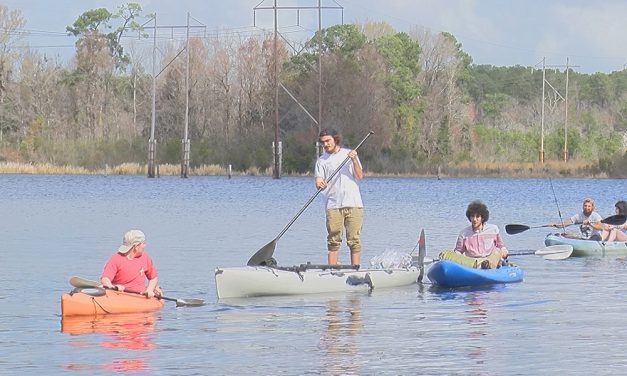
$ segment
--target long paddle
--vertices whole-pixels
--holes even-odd
[[[547,260],[562,260],[567,259],[571,255],[573,251],[573,247],[570,245],[551,245],[535,251],[510,251],[507,256],[537,255]],[[440,260],[438,259],[431,259],[425,258],[425,264],[435,262]]]
[[[247,265],[252,266],[265,265],[271,263],[272,256],[276,247],[276,243],[313,201],[321,192],[325,188],[321,187],[316,192],[306,203],[292,219],[275,238],[259,250],[248,260]],[[330,176],[326,181],[327,185],[332,179],[350,159],[350,157],[346,157],[340,165]],[[352,150],[357,150],[374,132],[370,131],[358,145]]]
[[[100,282],[91,280],[76,276],[70,277],[70,284],[75,287],[80,288],[105,288]],[[191,298],[179,299],[162,296],[155,296],[155,298],[176,302],[176,306],[200,306],[205,304],[204,299]],[[124,292],[136,294],[141,295],[145,295],[140,292],[124,290]]]
[[[511,235],[520,233],[528,230],[532,228],[551,227],[550,225],[533,226],[529,226],[520,224],[509,224],[505,226],[505,228],[507,233]],[[599,222],[606,224],[615,225],[620,225],[626,222],[627,216],[620,214],[616,215],[606,217]]]

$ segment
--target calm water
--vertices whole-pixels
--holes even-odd
[[[190,375],[277,374],[370,375],[443,374],[478,375],[627,374],[627,261],[611,258],[599,259],[583,258],[552,262],[533,256],[518,256],[515,261],[526,271],[524,283],[469,291],[442,291],[425,284],[368,293],[216,301],[214,274],[215,266],[241,266],[261,247],[274,238],[315,191],[311,178],[207,177],[149,179],[144,177],[0,175],[0,375],[90,375],[129,374]],[[366,209],[363,262],[388,249],[410,252],[422,228],[426,230],[428,255],[435,256],[442,248],[451,248],[460,229],[467,224],[463,211],[470,200],[480,197],[490,206],[490,221],[502,227],[509,222],[536,225],[558,220],[558,211],[547,179],[464,179],[368,178],[362,186]],[[60,316],[60,295],[70,289],[68,280],[73,274],[96,280],[107,257],[119,246],[124,230],[140,227],[147,235],[147,249],[158,266],[161,284],[171,297],[198,297],[207,300],[207,306],[177,308],[169,301],[160,313],[62,322]],[[318,198],[279,241],[274,255],[281,265],[326,261],[323,206]],[[563,217],[578,212],[583,196],[596,197],[598,211],[604,216],[612,214],[614,201],[625,198],[626,180],[552,180]],[[504,239],[511,250],[541,249],[545,229],[533,229]],[[348,251],[342,248],[341,261],[348,259]]]

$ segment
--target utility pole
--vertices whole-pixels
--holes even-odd
[[[567,145],[568,137],[568,98],[569,76],[569,59],[567,56],[566,63],[566,77],[565,108],[565,112],[564,135],[564,143],[563,158],[564,162],[567,162],[569,157]]]
[[[181,168],[181,177],[186,178],[188,177],[190,146],[188,134],[189,94],[189,32],[190,28],[201,28],[206,29],[206,25],[198,26],[189,26],[189,20],[190,16],[187,12],[187,24],[184,26],[157,26],[156,13],[153,17],[154,27],[143,27],[143,29],[153,29],[152,69],[152,105],[151,126],[148,152],[148,178],[154,178],[158,169],[156,162],[156,142],[155,138],[156,118],[156,82],[159,75],[181,54],[183,50],[179,51],[178,53],[162,70],[157,73],[157,60],[156,56],[157,46],[157,29],[169,29],[186,28],[186,45],[184,49],[186,52],[186,74],[185,81],[186,103],[185,113],[184,136],[182,143],[183,152]]]
[[[152,63],[152,99],[151,122],[151,126],[149,144],[148,169],[148,178],[155,178],[156,141],[155,139],[156,105],[156,42],[157,22],[156,13],[153,18],[154,20],[153,40]]]
[[[182,152],[181,175],[182,178],[187,178],[189,170],[190,150],[190,141],[188,135],[189,113],[189,63],[190,59],[189,46],[189,31],[190,27],[189,23],[190,15],[188,11],[187,16],[186,39],[186,45],[185,49],[186,53],[185,90],[185,109],[184,132],[182,143]]]
[[[548,85],[559,98],[565,102],[565,112],[564,135],[564,148],[562,152],[563,160],[568,161],[567,135],[568,123],[568,96],[569,74],[569,68],[580,66],[573,66],[569,65],[569,61],[567,57],[566,65],[551,65],[549,66],[545,64],[545,58],[542,59],[542,99],[541,122],[541,142],[539,154],[539,161],[542,165],[545,161],[544,144],[544,135],[545,127],[544,123],[545,115],[545,85]],[[546,67],[566,67],[566,80],[565,97],[561,95],[557,89],[551,85],[549,81],[546,78]]]
[[[545,103],[545,85],[546,81],[545,66],[545,59],[543,56],[542,65],[542,97],[541,120],[541,143],[539,155],[539,162],[544,165],[544,133]]]
[[[322,120],[322,52],[321,9],[342,9],[342,24],[343,22],[343,7],[333,0],[337,5],[335,6],[321,6],[321,1],[318,0],[317,6],[277,6],[277,0],[274,0],[272,7],[264,6],[259,6],[263,1],[257,6],[253,8],[254,16],[254,24],[256,27],[256,10],[268,10],[272,9],[274,13],[274,93],[275,117],[275,138],[273,144],[273,178],[279,179],[281,175],[281,143],[279,139],[279,103],[278,90],[280,86],[299,106],[312,120],[317,125],[318,135],[321,129]],[[318,46],[319,50],[317,67],[318,71],[318,118],[317,120],[307,111],[303,105],[296,100],[295,96],[291,93],[279,82],[278,61],[278,51],[277,44],[279,32],[278,27],[277,14],[278,10],[296,10],[298,19],[300,21],[300,10],[315,9],[318,11]],[[320,149],[316,141],[316,158],[320,153]]]

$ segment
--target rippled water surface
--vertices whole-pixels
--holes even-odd
[[[276,236],[315,191],[311,178],[224,177],[160,178],[113,176],[46,176],[0,175],[0,375],[106,375],[110,374],[165,375],[303,374],[346,375],[455,374],[464,375],[545,374],[627,374],[627,261],[617,258],[576,258],[551,262],[535,256],[518,256],[514,261],[526,271],[524,283],[470,290],[437,290],[428,283],[369,293],[356,293],[216,301],[214,274],[216,266],[243,266],[251,255]],[[426,230],[428,256],[436,256],[441,249],[453,247],[458,231],[468,223],[463,214],[467,203],[478,197],[490,207],[490,221],[502,227],[509,222],[536,225],[558,220],[558,210],[548,179],[470,179],[368,178],[362,184],[366,213],[363,235],[363,263],[386,250],[411,251],[422,227]],[[101,319],[60,320],[60,294],[70,290],[68,279],[74,275],[97,279],[108,256],[118,247],[125,229],[140,228],[147,234],[147,249],[159,269],[160,283],[171,297],[201,297],[209,303],[201,307],[177,307],[169,301],[159,313],[105,317]],[[318,198],[280,239],[274,255],[282,266],[310,261],[320,264],[326,260],[323,205]],[[560,214],[568,217],[579,210],[584,196],[596,197],[598,211],[604,216],[612,214],[614,201],[625,198],[626,180],[553,179]],[[532,250],[542,248],[545,229],[534,229],[504,238],[509,250]],[[346,262],[349,252],[342,248],[341,259]]]

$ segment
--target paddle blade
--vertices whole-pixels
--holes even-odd
[[[424,262],[426,254],[426,243],[424,229],[422,229],[418,243],[419,244],[418,261],[418,267],[420,268],[420,272],[419,276],[417,280],[419,282],[421,282],[424,275]]]
[[[73,287],[80,288],[98,288],[102,287],[101,283],[100,282],[91,280],[76,276],[74,276],[70,278],[69,282]]]
[[[178,307],[183,306],[200,306],[205,305],[205,301],[203,299],[193,298],[185,298],[183,299],[175,299],[177,308]]]
[[[530,227],[525,225],[519,224],[509,224],[505,226],[506,233],[512,235],[520,233],[530,229]]]
[[[627,219],[627,216],[622,214],[618,214],[620,215],[615,215],[609,216],[601,221],[601,223],[613,225],[621,225],[625,223]]]
[[[535,254],[541,256],[547,260],[562,260],[570,257],[573,251],[573,247],[570,245],[551,245],[536,251]]]
[[[272,258],[276,245],[277,239],[273,239],[272,241],[267,244],[259,250],[248,260],[247,265],[250,266],[258,266],[268,264]]]

